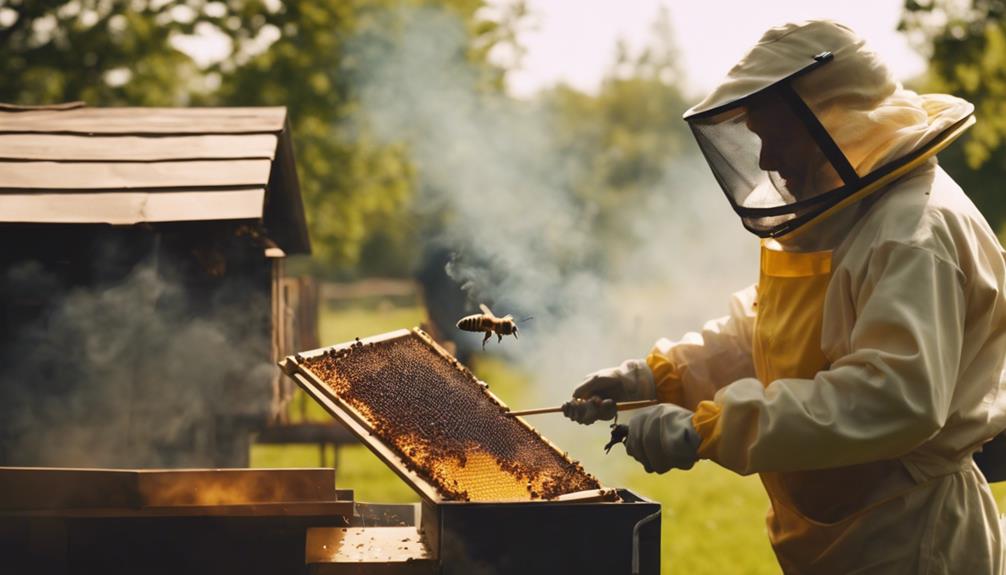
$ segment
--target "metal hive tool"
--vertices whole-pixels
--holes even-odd
[[[417,491],[431,501],[510,501],[612,499],[616,497],[612,490],[602,490],[597,480],[556,448],[522,420],[505,415],[508,410],[472,373],[421,330],[401,330],[363,340],[291,356],[281,362],[282,369],[324,407],[347,425],[369,447]]]

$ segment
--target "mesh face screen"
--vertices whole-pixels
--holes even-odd
[[[375,436],[398,453],[410,468],[437,488],[446,501],[494,501],[548,499],[569,493],[601,488],[597,480],[556,450],[539,435],[514,418],[505,415],[505,409],[488,394],[470,372],[457,361],[440,354],[416,333],[407,336],[374,343],[358,344],[305,360],[304,365],[368,422]]]

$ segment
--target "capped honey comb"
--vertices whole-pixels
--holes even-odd
[[[599,483],[580,466],[558,451],[535,431],[517,419],[506,415],[507,408],[499,403],[468,370],[455,359],[435,348],[425,335],[414,331],[405,336],[365,344],[359,343],[327,351],[323,354],[303,360],[303,365],[367,422],[374,436],[397,453],[407,466],[436,488],[446,501],[502,501],[552,499],[564,494],[600,489]]]

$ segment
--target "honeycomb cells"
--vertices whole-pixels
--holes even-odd
[[[358,343],[305,360],[304,365],[368,422],[374,436],[399,454],[408,467],[436,487],[446,501],[502,501],[551,499],[564,494],[601,488],[596,479],[560,453],[537,433],[506,413],[505,408],[496,401],[467,369],[454,359],[440,353],[419,334],[412,332],[407,336],[366,344]]]

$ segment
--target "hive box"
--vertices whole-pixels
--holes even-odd
[[[307,559],[311,573],[654,573],[660,573],[660,506],[623,489],[606,489],[521,419],[506,416],[507,407],[460,363],[419,329],[396,331],[327,348],[303,352],[282,361],[280,366],[307,394],[338,419],[422,497],[422,504],[390,506],[357,505],[371,532],[317,528],[309,529]],[[524,463],[518,459],[529,451],[506,452],[502,458],[490,448],[499,465],[481,464],[474,480],[467,466],[472,452],[480,452],[480,434],[470,431],[474,417],[477,426],[491,425],[515,426],[507,435],[514,440],[535,443],[536,458],[548,450],[556,459],[536,470],[546,475],[569,473],[568,463],[576,467],[566,486],[573,488],[593,482],[588,489],[541,496],[540,478],[527,481],[528,488],[522,492]],[[427,418],[438,421],[427,441],[452,441],[439,429],[458,430],[471,445],[461,464],[439,461],[456,456],[452,449],[435,455],[430,463],[420,430],[385,426],[391,413],[374,413],[388,403],[384,394],[397,392],[407,396],[415,412],[405,415],[420,427]],[[451,409],[449,398],[456,402],[459,395],[440,386],[473,386],[465,392],[479,399]],[[393,541],[400,533],[379,530],[415,526],[418,539],[403,534],[399,547],[379,545],[374,541]],[[487,477],[519,488],[502,490],[500,499],[492,500],[493,491],[482,489]],[[354,392],[353,385],[369,386],[367,393]],[[452,474],[467,475],[456,485],[451,482]],[[399,356],[405,349],[410,356],[407,361]],[[380,532],[389,536],[370,539]]]

